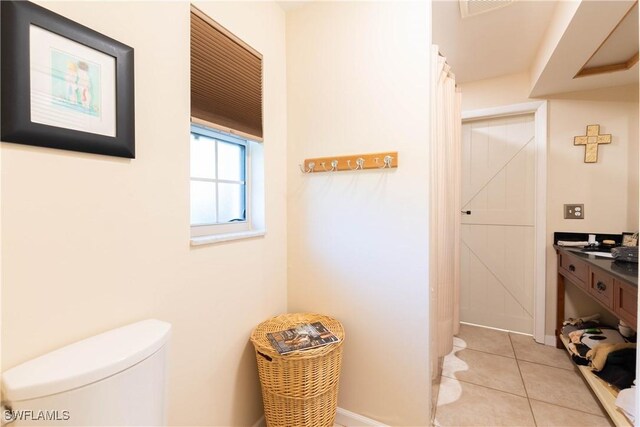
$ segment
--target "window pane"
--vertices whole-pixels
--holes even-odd
[[[245,147],[241,145],[219,141],[218,144],[218,179],[226,180],[243,181],[245,180]]]
[[[191,181],[191,225],[212,224],[216,223],[215,183],[209,182]]]
[[[219,197],[219,223],[228,222],[232,220],[245,220],[245,184],[218,183]]]
[[[191,177],[215,179],[215,170],[216,166],[215,155],[215,140],[204,136],[191,133]]]

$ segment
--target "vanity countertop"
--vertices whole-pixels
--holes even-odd
[[[555,251],[564,251],[597,267],[613,276],[618,278],[638,288],[638,264],[629,262],[617,261],[611,258],[606,258],[591,254],[587,252],[583,252],[578,248],[566,247],[554,245]]]

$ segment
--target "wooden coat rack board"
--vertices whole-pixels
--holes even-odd
[[[383,152],[381,153],[361,154],[342,156],[315,158],[305,159],[304,163],[301,167],[302,172],[307,173],[326,172],[356,170],[373,169],[398,168],[398,152]]]

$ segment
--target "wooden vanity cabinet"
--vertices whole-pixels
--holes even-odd
[[[614,311],[618,316],[619,318],[623,320],[635,330],[637,330],[637,313],[638,295],[637,288],[618,280],[614,280]]]
[[[588,268],[589,273],[588,290],[591,296],[600,302],[607,309],[615,312],[613,303],[614,299],[614,281],[613,277],[596,268]]]
[[[637,314],[638,294],[637,283],[632,283],[612,273],[612,268],[608,271],[595,265],[596,263],[572,254],[565,249],[557,248],[558,264],[557,303],[557,323],[556,336],[560,335],[564,316],[564,293],[566,280],[581,289],[604,308],[612,313],[618,318],[624,320],[632,329],[637,330]],[[564,348],[558,337],[557,348]]]
[[[562,323],[565,318],[564,308],[565,286],[567,282],[571,283],[597,302],[605,309],[627,323],[632,329],[637,330],[638,287],[637,270],[626,271],[624,267],[615,264],[611,261],[589,255],[572,253],[561,247],[556,247],[558,259],[557,304],[556,343],[559,348],[568,348],[569,343],[567,339],[561,336]],[[630,427],[634,425],[617,409],[615,403],[617,392],[612,387],[598,377],[586,366],[577,366],[579,370],[610,417],[614,424],[618,427]]]
[[[560,252],[558,255],[558,261],[559,273],[562,274],[575,284],[584,289],[587,289],[587,282],[588,268],[585,262],[570,254],[565,252]]]

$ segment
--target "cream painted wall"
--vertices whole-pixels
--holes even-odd
[[[466,111],[508,105],[529,102],[532,100],[528,98],[529,90],[529,77],[528,73],[519,73],[496,78],[489,79],[473,82],[464,83],[459,85],[462,91],[462,110]]]
[[[5,369],[69,343],[149,316],[173,323],[170,362],[169,422],[173,425],[251,425],[263,414],[254,356],[248,338],[253,327],[267,317],[286,311],[286,178],[287,162],[285,30],[285,14],[275,2],[197,2],[201,9],[264,54],[264,103],[266,214],[268,234],[263,238],[192,248],[189,244],[189,2],[46,2],[46,7],[135,48],[137,158],[132,160],[2,143],[2,365]]]
[[[288,214],[289,310],[294,311],[317,311],[334,316],[344,323],[346,336],[339,400],[340,407],[390,425],[429,425],[428,276],[428,155],[430,8],[428,2],[381,2],[320,2],[290,11],[287,16],[289,199]],[[398,170],[302,174],[297,166],[307,157],[377,152],[397,149],[400,163]]]
[[[638,86],[629,86],[557,95],[549,99],[547,173],[547,262],[546,335],[553,335],[555,319],[556,258],[552,245],[554,231],[619,233],[638,230]],[[533,101],[527,97],[529,89],[528,74],[520,74],[461,85],[463,96],[463,111]],[[573,146],[573,136],[585,134],[587,124],[601,124],[601,132],[613,134],[612,144],[600,148],[598,164],[584,164],[584,148]],[[562,206],[566,203],[585,203],[585,218],[581,220],[564,220]],[[571,300],[571,312],[584,302]]]

